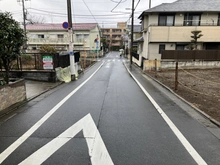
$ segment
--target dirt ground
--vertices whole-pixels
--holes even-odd
[[[155,72],[145,72],[155,78],[173,90],[179,95],[189,102],[219,122],[220,122],[220,69],[199,69],[189,70],[179,69],[178,74],[178,88],[179,89],[175,90],[175,71],[173,70],[160,71],[155,74]]]

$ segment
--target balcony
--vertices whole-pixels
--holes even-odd
[[[112,37],[112,40],[119,41],[121,41],[121,37]]]
[[[120,46],[122,44],[119,42],[115,42],[110,45],[114,46]]]
[[[150,33],[149,42],[190,42],[192,38],[190,36],[192,35],[191,31],[198,30],[200,30],[203,35],[198,41],[201,42],[220,42],[220,35],[219,30],[220,32],[220,26],[150,26],[148,29],[149,35]]]
[[[65,38],[29,38],[28,41],[29,44],[37,44],[35,45],[42,44],[69,44],[69,39]]]

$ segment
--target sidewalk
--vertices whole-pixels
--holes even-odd
[[[26,94],[27,100],[28,100],[37,96],[51,89],[52,88],[53,88],[61,84],[63,82],[54,82],[56,83],[46,82],[36,81],[30,80],[26,80],[25,84],[26,88]]]

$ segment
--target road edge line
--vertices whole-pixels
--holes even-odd
[[[125,63],[124,65],[128,72],[138,85],[150,101],[153,105],[164,120],[168,125],[173,132],[182,144],[188,152],[197,163],[199,165],[207,165],[207,164],[204,160],[193,147],[185,137],[179,130],[171,120],[162,109],[145,89],[141,84],[130,71],[127,67]]]

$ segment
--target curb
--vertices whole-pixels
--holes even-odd
[[[191,103],[186,100],[182,97],[176,93],[170,88],[165,85],[150,75],[146,73],[141,70],[140,69],[140,68],[135,65],[131,65],[133,66],[137,69],[143,73],[141,74],[147,76],[156,82],[169,91],[184,102],[190,106],[199,113],[210,121],[217,126],[220,127],[220,122],[219,122],[204,112],[198,108],[196,107]],[[126,65],[125,62],[124,65]]]

